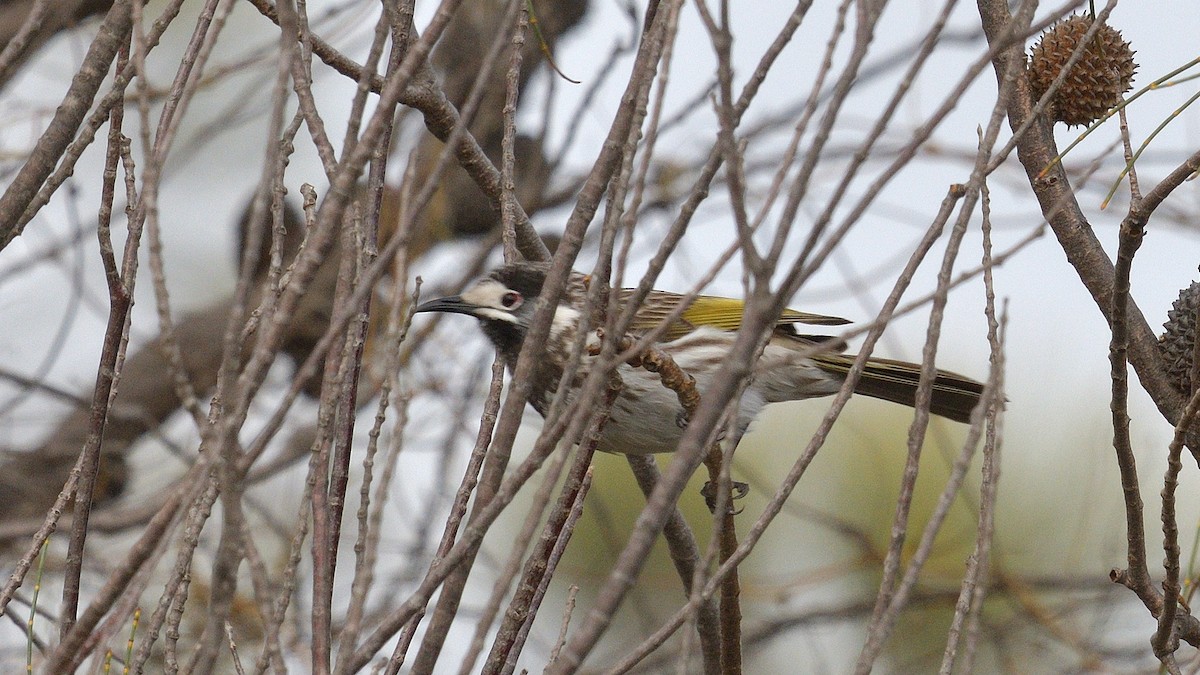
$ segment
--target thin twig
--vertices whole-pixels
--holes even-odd
[[[695,622],[700,644],[702,661],[706,675],[719,675],[721,666],[721,650],[720,617],[717,603],[710,597],[700,597],[693,583],[700,560],[700,552],[694,535],[677,506],[673,506],[671,514],[663,528],[663,536],[667,544],[669,553],[690,602],[696,603]],[[649,498],[660,479],[660,475],[656,463],[652,458],[642,455],[627,455],[626,459],[642,492]],[[662,640],[640,646],[624,657],[608,672],[621,673],[634,667],[643,659],[663,644],[675,631],[662,634]]]
[[[504,565],[496,576],[491,595],[479,615],[471,642],[460,666],[459,675],[469,675],[476,671],[475,665],[484,643],[500,611],[500,607],[522,569],[522,563],[529,545],[535,542],[535,536],[558,482],[570,453],[562,453],[551,458],[549,466],[544,471],[545,475],[532,498],[531,506],[526,512],[524,520]],[[502,635],[503,627],[497,633],[492,645],[496,645]]]
[[[1003,81],[986,130],[981,135],[974,165],[958,215],[946,246],[931,309],[926,342],[923,349],[920,380],[915,395],[915,415],[909,430],[908,451],[876,606],[864,645],[856,666],[856,672],[863,673],[871,669],[890,633],[923,564],[923,556],[913,557],[901,583],[899,573],[921,453],[926,435],[935,369],[934,364],[953,266],[987,175],[990,159],[1005,117],[1007,98],[1013,89],[1014,70]],[[973,424],[954,472],[948,481],[939,505],[948,511],[950,503],[960,484],[983,429],[982,414],[973,415]],[[934,518],[926,529],[919,548],[928,555],[941,520]]]
[[[0,251],[24,230],[20,218],[67,148],[85,117],[97,92],[106,79],[107,71],[120,49],[127,44],[132,25],[131,0],[115,0],[83,60],[84,66],[77,71],[62,102],[57,108],[54,116],[27,159],[0,198]]]
[[[517,660],[526,641],[543,599],[583,509],[584,500],[591,487],[593,472],[591,461],[599,434],[594,441],[580,447],[561,494],[559,503],[553,511],[545,529],[542,545],[549,544],[549,549],[540,548],[527,561],[526,576],[513,599],[505,618],[516,617],[518,622],[516,633],[507,635],[507,644],[497,640],[494,652],[504,658],[499,671],[500,675],[510,675],[515,671]],[[484,667],[484,672],[496,672],[491,662]]]
[[[109,295],[110,309],[91,404],[91,414],[88,435],[81,452],[80,475],[76,492],[71,534],[66,561],[62,606],[60,610],[60,641],[64,640],[74,624],[78,609],[80,576],[82,571],[84,547],[98,469],[101,444],[108,418],[108,411],[119,377],[118,364],[127,335],[129,315],[136,278],[137,254],[141,230],[132,222],[122,261],[122,269],[117,269],[111,234],[111,209],[114,192],[116,161],[126,140],[121,133],[119,123],[123,116],[117,113],[114,117],[106,160],[106,185],[101,210],[102,220],[98,229],[101,253]]]
[[[972,672],[979,634],[979,625],[986,593],[997,502],[997,491],[1000,469],[1000,426],[1003,419],[1003,405],[992,405],[984,410],[986,428],[983,452],[982,480],[979,495],[980,503],[975,548],[968,559],[945,648],[939,675],[952,675],[965,623],[966,633],[961,672]],[[994,281],[991,267],[993,263],[991,206],[989,189],[986,180],[981,187],[982,238],[985,298],[985,314],[988,324],[988,337],[993,374],[988,378],[995,382],[993,401],[1004,401],[1004,387],[1003,316],[998,320],[996,316]]]

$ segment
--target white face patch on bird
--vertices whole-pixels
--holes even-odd
[[[413,312],[437,312],[463,314],[478,319],[484,333],[499,350],[507,363],[512,367],[519,353],[526,334],[528,321],[533,305],[527,303],[524,295],[507,287],[496,279],[484,279],[467,289],[463,294],[434,299],[419,305]]]
[[[491,279],[483,279],[468,289],[459,297],[464,302],[474,307],[472,314],[480,318],[497,320],[515,324],[519,324],[521,320],[513,313],[525,302],[525,298],[518,292],[508,288],[498,281]]]

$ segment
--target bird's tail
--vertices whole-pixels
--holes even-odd
[[[855,389],[856,393],[913,407],[920,374],[920,365],[901,361],[872,357],[868,361],[864,371]],[[933,386],[930,413],[968,424],[971,413],[981,399],[983,384],[967,377],[943,370],[937,370]],[[821,354],[813,359],[822,370],[845,377],[856,356],[840,354]]]

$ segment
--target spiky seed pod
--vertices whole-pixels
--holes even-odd
[[[1185,395],[1190,395],[1192,389],[1191,374],[1196,333],[1196,320],[1197,310],[1200,306],[1200,282],[1194,282],[1186,288],[1181,290],[1178,298],[1168,312],[1168,321],[1164,324],[1165,332],[1159,339],[1159,346],[1166,369],[1178,390]]]
[[[1121,102],[1123,94],[1131,88],[1136,65],[1133,59],[1134,53],[1119,31],[1102,24],[1047,107],[1047,113],[1053,120],[1063,122],[1070,126],[1091,124]],[[1033,48],[1029,67],[1030,81],[1034,96],[1040,99],[1060,73],[1092,24],[1092,18],[1081,15],[1074,15],[1057,23],[1045,32]]]

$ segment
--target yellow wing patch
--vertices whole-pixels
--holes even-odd
[[[741,324],[744,304],[741,300],[716,296],[698,296],[682,314],[679,320],[672,323],[661,339],[665,342],[675,340],[702,326],[709,326],[728,331],[737,331]],[[655,291],[638,311],[631,328],[635,331],[648,331],[658,326],[679,304],[683,296],[672,293]],[[843,325],[850,322],[845,319],[788,309],[783,312],[776,325],[781,327],[795,324],[822,325]]]

